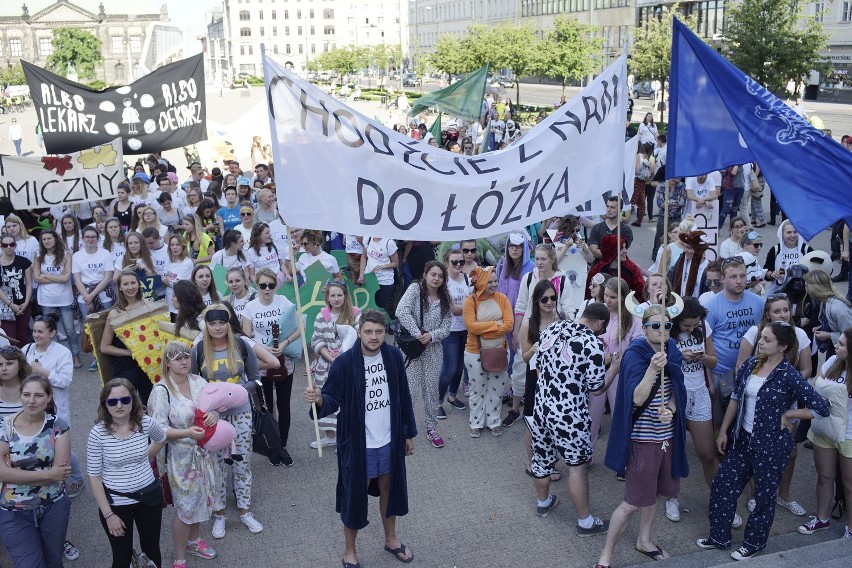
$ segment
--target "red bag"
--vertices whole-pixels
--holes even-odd
[[[150,461],[155,478],[160,479],[163,491],[163,508],[173,504],[173,499],[167,472],[166,472],[161,475],[158,470],[156,458]],[[166,455],[164,463],[167,463],[168,455],[168,449],[166,446]]]

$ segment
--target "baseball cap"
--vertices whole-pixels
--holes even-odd
[[[237,178],[237,186],[250,186],[251,184],[249,178],[242,176],[241,176]]]

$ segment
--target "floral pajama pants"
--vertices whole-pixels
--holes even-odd
[[[407,371],[412,400],[418,391],[420,392],[424,405],[425,422],[427,430],[437,428],[437,409],[439,401],[439,380],[443,363],[443,355],[442,346],[440,342],[430,344],[419,357],[411,361]]]
[[[233,484],[238,509],[250,509],[251,498],[252,474],[250,464],[252,449],[252,421],[251,410],[242,413],[223,418],[233,425],[236,431],[236,437],[235,442],[237,455],[242,457],[242,461],[234,460],[231,466],[233,473]],[[224,509],[226,503],[227,489],[227,466],[224,452],[219,452],[215,454],[218,472],[217,479],[217,497],[215,507],[216,511]]]
[[[729,450],[712,483],[709,510],[709,516],[711,528],[710,539],[721,548],[728,548],[732,542],[731,527],[738,499],[750,478],[754,478],[756,508],[749,516],[745,527],[743,545],[750,550],[759,551],[765,547],[774,518],[777,492],[783,472],[787,464],[792,444],[785,451],[767,451],[763,448],[754,453],[750,448],[750,434],[740,430],[735,448]]]
[[[469,398],[470,413],[469,422],[470,428],[494,428],[501,425],[501,413],[502,395],[506,386],[506,371],[494,372],[487,372],[482,369],[480,355],[465,351],[464,360],[469,376]]]

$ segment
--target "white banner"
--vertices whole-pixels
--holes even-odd
[[[124,180],[122,138],[116,138],[110,143],[66,155],[50,155],[39,157],[19,157],[4,155],[0,156],[0,191],[9,198],[16,209],[48,208],[53,206],[114,198],[118,183]]]
[[[279,209],[288,225],[360,235],[430,241],[482,237],[519,229],[553,216],[572,213],[592,215],[604,213],[606,196],[619,193],[629,201],[627,190],[633,186],[633,155],[625,173],[626,59],[622,56],[590,85],[505,150],[474,156],[462,156],[414,140],[365,117],[263,55],[274,157]]]

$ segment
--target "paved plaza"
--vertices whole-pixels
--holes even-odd
[[[466,412],[447,407],[448,419],[438,425],[447,447],[432,449],[424,435],[422,400],[413,400],[422,433],[415,440],[415,454],[407,459],[411,514],[398,520],[398,537],[415,551],[414,565],[433,567],[498,568],[528,565],[546,567],[593,567],[606,537],[579,538],[574,534],[575,516],[567,491],[567,475],[551,487],[561,502],[546,519],[536,516],[533,484],[524,473],[523,423],[509,427],[501,438],[486,433],[479,439],[470,439]],[[220,554],[215,560],[189,559],[189,567],[340,567],[343,545],[341,523],[333,508],[337,470],[333,447],[320,458],[308,447],[314,431],[301,395],[307,381],[301,367],[297,370],[292,403],[294,417],[288,449],[296,462],[292,468],[272,467],[261,456],[253,455],[254,515],[266,528],[254,536],[239,522],[232,496],[228,502],[228,533],[222,541],[209,538],[210,522],[201,531]],[[693,541],[708,534],[707,504],[709,492],[690,448],[691,476],[682,482],[682,519],[678,524],[667,521],[661,506],[654,532],[655,543],[675,556],[669,566],[712,566],[730,562],[729,554],[717,551],[699,552]],[[110,565],[110,550],[88,487],[73,503],[69,537],[81,550],[81,557],[67,567],[102,568]],[[71,389],[73,416],[73,448],[85,463],[85,439],[93,422],[100,383],[96,374],[85,371],[90,360],[86,356]],[[219,101],[218,92],[208,92],[211,119],[226,110],[242,109],[234,119],[218,119],[218,123],[249,138],[254,133],[246,124],[268,133],[261,92],[256,88],[248,99],[229,92]],[[609,424],[607,415],[594,465],[590,469],[592,512],[608,519],[623,496],[623,484],[602,464]],[[834,522],[829,529],[805,538],[794,530],[808,517],[796,517],[779,507],[769,542],[770,551],[800,547],[838,538],[843,534],[842,522]],[[384,550],[377,500],[371,499],[371,523],[359,536],[359,557],[364,568],[395,567],[400,563]],[[812,515],[815,509],[815,474],[811,452],[801,447],[791,494]],[[801,549],[799,556],[763,554],[750,562],[752,566],[801,566],[812,561],[823,567],[841,566],[836,557],[818,561],[832,546]],[[631,566],[648,559],[633,550],[639,519],[634,517],[613,557],[613,566]],[[642,229],[633,229],[637,245],[630,250],[639,265],[649,266],[653,229],[647,221]],[[172,561],[171,524],[173,509],[165,510],[161,544],[165,567]],[[9,116],[0,115],[0,152],[12,149],[6,134]],[[768,246],[776,243],[776,226],[760,229]],[[828,232],[824,232],[811,242],[817,248],[828,250]],[[377,105],[358,104],[368,117],[381,111]],[[182,153],[168,152],[184,176]],[[35,136],[26,136],[23,149],[35,152]],[[10,567],[9,559],[0,549],[0,568]],[[26,131],[34,117],[18,115]],[[738,511],[745,519],[748,515],[743,496]],[[734,531],[735,546],[740,544],[742,529]],[[646,110],[637,104],[636,113]]]

